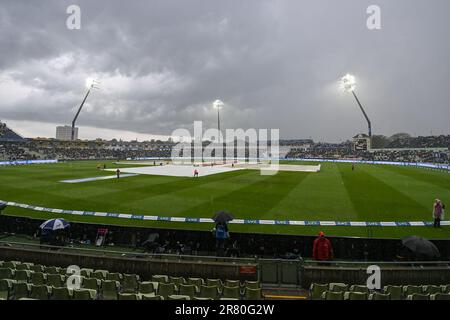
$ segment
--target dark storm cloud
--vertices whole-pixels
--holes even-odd
[[[447,0],[425,1],[363,1],[359,0],[335,1],[272,1],[207,1],[203,0],[171,1],[3,1],[0,8],[0,118],[68,124],[84,93],[84,82],[87,77],[98,77],[101,82],[101,90],[93,93],[79,121],[80,125],[157,134],[169,134],[178,127],[191,128],[193,120],[202,120],[215,127],[215,113],[210,104],[218,97],[226,103],[222,115],[223,125],[230,128],[245,127],[280,128],[283,137],[310,137],[334,141],[347,138],[365,129],[364,121],[351,96],[337,92],[337,79],[349,71],[358,78],[358,92],[372,119],[375,133],[391,134],[403,130],[415,134],[448,133],[450,68],[448,62],[450,44],[446,39],[450,24],[447,18],[450,6]],[[366,8],[372,4],[380,5],[382,12],[382,30],[369,31],[366,26]],[[66,25],[66,7],[77,3],[82,9],[82,30],[67,30]]]

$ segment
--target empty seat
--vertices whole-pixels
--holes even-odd
[[[82,268],[80,271],[80,275],[87,278],[91,278],[94,271],[93,269],[86,268]]]
[[[16,269],[16,267],[18,263],[14,261],[6,261],[4,262],[3,263],[2,268]]]
[[[386,293],[390,294],[391,300],[402,300],[403,295],[401,286],[395,286],[389,285],[384,287],[384,293]]]
[[[240,299],[240,288],[236,286],[229,287],[224,285],[222,295],[223,298],[227,298]]]
[[[368,294],[367,293],[357,292],[349,291],[351,292],[345,292],[344,295],[344,300],[367,300],[368,296]]]
[[[168,282],[173,283],[178,287],[178,286],[182,284],[186,284],[186,282],[184,278],[182,277],[175,277],[169,276],[169,278]]]
[[[123,276],[121,273],[108,273],[106,276],[106,280],[110,280],[122,282]]]
[[[118,281],[106,280],[102,282],[102,295],[104,300],[117,300],[120,287],[120,283]]]
[[[355,292],[365,293],[369,294],[370,291],[367,286],[361,285],[353,285],[351,286],[350,287],[350,291]]]
[[[325,300],[343,300],[344,298],[344,292],[341,291],[337,292],[331,291],[327,291],[322,294],[322,299]]]
[[[208,286],[202,285],[200,288],[200,292],[199,297],[203,298],[218,299],[218,297],[219,291],[217,286]]]
[[[201,278],[192,278],[192,277],[187,279],[187,284],[195,285],[197,287],[197,291],[198,293],[200,288],[203,284],[204,286],[204,280]]]
[[[31,272],[32,271],[35,272],[39,272],[44,273],[45,269],[44,266],[43,266],[39,264],[35,264],[30,267]]]
[[[430,300],[450,300],[450,294],[440,293],[434,293],[436,294],[431,294],[430,296]]]
[[[403,294],[404,296],[408,296],[416,293],[419,294],[421,294],[423,291],[421,286],[409,285],[405,285],[407,286],[403,286]]]
[[[153,275],[152,277],[152,281],[160,283],[168,283],[168,276],[166,275]]]
[[[259,289],[260,287],[260,282],[258,281],[250,281],[246,280],[244,284],[244,287],[254,289]]]
[[[322,284],[312,283],[310,287],[310,298],[313,300],[321,300],[322,298],[322,294],[327,291],[328,291],[328,284]]]
[[[245,297],[244,295],[245,300],[261,300],[262,298],[262,293],[260,287],[259,289],[255,289],[247,288],[245,290]]]
[[[122,291],[125,293],[135,293],[138,287],[139,283],[139,276],[135,274],[125,274],[123,275],[122,286]]]
[[[155,294],[156,289],[155,288],[153,282],[140,282],[139,285],[138,290],[139,294]]]
[[[97,295],[97,291],[96,290],[88,289],[74,289],[72,298],[75,300],[92,300],[96,299]]]
[[[45,267],[44,269],[45,273],[50,274],[58,274],[59,276],[61,268],[53,266],[48,266],[50,267]]]
[[[427,294],[424,294],[414,293],[412,294],[407,296],[407,300],[429,300],[430,298],[431,297]]]
[[[55,300],[70,300],[72,297],[72,291],[67,288],[63,287],[59,287],[61,288],[53,288],[52,291],[52,299]]]
[[[15,299],[17,300],[21,298],[28,298],[31,290],[31,285],[26,283],[22,283],[24,282],[20,283],[14,283],[13,294]]]
[[[101,286],[101,282],[99,279],[91,278],[84,278],[82,284],[82,288],[94,290],[98,291],[99,290]]]
[[[16,270],[15,273],[14,280],[15,278],[16,282],[24,282],[28,283],[31,277],[31,271],[27,270]]]
[[[14,279],[14,270],[10,268],[6,267],[2,267],[4,268],[0,268],[0,280],[3,279]]]
[[[14,282],[13,280],[5,279],[1,280],[0,281],[0,299],[9,300],[9,297],[12,295]]]
[[[136,295],[138,294],[125,293],[121,293],[120,295],[119,293],[118,299],[121,300],[140,300],[140,296]]]
[[[193,298],[197,293],[197,288],[195,285],[191,284],[187,285],[181,284],[178,287],[178,289],[179,295],[183,295],[188,296],[191,298]]]
[[[329,286],[329,291],[338,292],[345,292],[349,289],[347,284],[341,283],[330,283]]]
[[[15,269],[18,270],[31,270],[31,266],[34,264],[31,263],[21,263],[17,264]]]
[[[230,287],[236,287],[234,286],[240,287],[240,281],[238,280],[229,280],[228,278],[225,282],[225,286]]]
[[[375,293],[370,294],[368,298],[370,300],[390,300],[391,298],[390,294],[388,293],[385,294],[377,292],[373,292]]]
[[[47,279],[47,275],[41,272],[34,272],[31,274],[31,278],[30,280],[32,284],[37,285],[41,285],[46,284]]]
[[[167,299],[168,300],[190,300],[192,299],[188,296],[182,295],[169,295]]]
[[[158,295],[162,296],[165,300],[169,295],[173,295],[176,294],[176,288],[175,284],[171,283],[159,283],[158,290]]]
[[[109,272],[106,270],[96,270],[91,274],[92,278],[95,278],[101,280],[106,280],[106,278]]]
[[[441,285],[442,294],[443,293],[450,294],[450,285]]]
[[[30,297],[34,299],[43,300],[48,300],[50,295],[52,291],[52,289],[50,286],[42,285],[31,285]]]
[[[207,279],[206,281],[206,285],[209,286],[216,286],[219,288],[220,292],[223,286],[223,284],[221,280],[219,279]]]
[[[48,274],[47,277],[47,285],[50,286],[57,288],[65,286],[65,277],[59,274]]]
[[[142,300],[164,300],[164,298],[162,296],[158,295],[142,295]]]
[[[426,285],[422,287],[423,291],[423,293],[427,294],[431,294],[442,293],[441,287],[440,286],[430,285]]]

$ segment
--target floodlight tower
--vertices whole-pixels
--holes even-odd
[[[368,134],[370,138],[372,137],[371,122],[366,113],[355,92],[356,84],[356,80],[354,76],[350,74],[347,74],[341,78],[340,81],[340,85],[342,90],[346,92],[351,92],[356,100],[356,101],[366,120],[368,125]]]
[[[224,104],[221,100],[216,100],[213,102],[213,106],[216,110],[217,108],[217,116],[218,134],[218,139],[219,143],[221,142],[220,137],[220,132],[221,134],[220,127],[220,109],[223,108]]]
[[[83,106],[87,99],[92,89],[99,89],[98,84],[99,86],[99,82],[98,81],[94,79],[88,78],[86,81],[87,92],[72,122],[71,135],[71,139],[73,142],[75,135],[75,127],[76,121],[80,113]]]

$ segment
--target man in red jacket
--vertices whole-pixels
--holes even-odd
[[[320,232],[318,238],[314,239],[313,250],[313,257],[315,260],[324,261],[332,260],[333,258],[333,251],[331,242],[326,238],[324,232]]]

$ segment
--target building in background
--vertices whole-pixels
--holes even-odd
[[[66,126],[57,126],[56,129],[56,139],[59,140],[70,140],[72,139],[71,134],[72,136],[72,130],[71,126]],[[78,127],[75,127],[74,130],[74,140],[77,140],[78,138]]]

